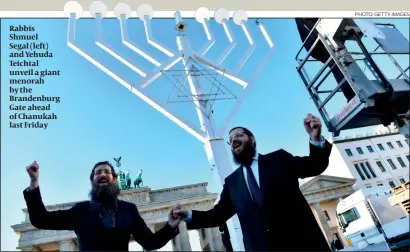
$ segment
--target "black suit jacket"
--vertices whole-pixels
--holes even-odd
[[[299,251],[330,251],[329,246],[308,204],[299,188],[298,179],[315,176],[324,172],[328,165],[328,160],[333,145],[326,141],[324,149],[310,144],[310,155],[305,157],[293,156],[283,149],[264,155],[260,155],[258,160],[260,185],[264,197],[263,212],[266,217],[265,227],[266,223],[270,232],[263,232],[267,229],[262,225],[259,213],[252,199],[246,184],[242,168],[239,168],[226,178],[219,202],[210,211],[192,211],[192,219],[187,224],[187,229],[195,229],[215,227],[220,225],[230,219],[234,214],[238,215],[243,234],[245,251],[282,251],[286,250]]]
[[[39,187],[32,190],[23,192],[26,202],[31,224],[38,229],[53,230],[71,230],[76,232],[80,251],[128,251],[129,243],[132,234],[134,238],[145,250],[153,250],[161,248],[179,233],[178,229],[172,229],[168,223],[160,230],[154,234],[150,230],[140,215],[135,204],[120,200],[117,202],[118,210],[116,217],[116,227],[112,230],[108,230],[104,229],[100,221],[98,214],[90,209],[90,201],[86,201],[75,204],[71,209],[55,211],[47,211],[42,201]]]

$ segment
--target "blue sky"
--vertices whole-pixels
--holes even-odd
[[[40,184],[45,205],[83,200],[87,199],[90,186],[88,178],[91,168],[96,162],[122,156],[123,169],[129,169],[134,179],[139,168],[144,170],[143,178],[146,186],[156,189],[209,181],[209,191],[217,192],[202,143],[144,102],[68,47],[66,43],[67,29],[67,20],[61,19],[50,20],[34,19],[1,20],[2,35],[1,40],[1,94],[1,169],[2,212],[1,219],[1,250],[14,250],[17,245],[17,237],[9,226],[25,220],[21,210],[25,205],[22,190],[30,184],[25,168],[35,159],[40,164]],[[308,155],[308,138],[303,128],[303,119],[307,113],[318,114],[315,107],[295,69],[296,65],[294,57],[301,44],[293,19],[266,19],[265,26],[276,46],[276,51],[260,75],[255,86],[243,104],[229,127],[243,125],[253,131],[257,139],[259,152],[266,153],[282,148],[296,155]],[[58,115],[58,119],[50,122],[47,130],[35,129],[10,129],[8,117],[10,113],[8,74],[9,70],[8,26],[21,24],[34,25],[41,41],[49,43],[49,51],[54,54],[54,58],[41,60],[41,69],[61,70],[61,77],[47,77],[45,85],[33,86],[33,95],[60,96],[62,102],[52,105],[52,110]],[[80,19],[77,25],[77,40],[80,47],[131,83],[137,82],[140,77],[95,46],[95,19]],[[120,43],[119,21],[115,19],[103,19],[104,40],[131,61],[148,68],[154,67]],[[174,19],[153,19],[152,26],[156,39],[176,52]],[[143,24],[139,19],[128,20],[129,36],[158,61],[166,60],[167,56],[144,42]],[[267,51],[267,46],[253,20],[249,20],[249,27],[258,45],[255,51],[241,72],[246,77],[253,73],[255,66]],[[224,62],[225,66],[231,66],[240,59],[247,45],[242,30],[230,21],[231,28],[239,42],[229,58]],[[173,86],[162,76],[158,81],[147,88],[147,93],[166,103]],[[199,49],[205,43],[205,36],[201,24],[189,18],[187,33],[194,49]],[[207,56],[215,59],[228,43],[222,27],[211,20],[211,26],[217,41]],[[171,110],[199,125],[192,103],[173,103],[168,105]],[[220,123],[232,105],[233,101],[217,101],[214,108],[215,119]],[[382,20],[395,24],[408,40],[409,23],[408,19]],[[393,71],[390,62],[385,58],[379,60],[390,77],[396,76],[397,72]],[[224,79],[224,86],[236,93],[241,90],[238,85]],[[329,109],[333,114],[345,104],[340,97]],[[367,132],[373,129],[360,129],[353,132]],[[351,130],[341,135],[352,135]],[[325,128],[324,137],[330,136]]]

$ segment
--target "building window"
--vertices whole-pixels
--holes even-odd
[[[410,156],[408,155],[406,155],[406,157],[408,160],[409,162],[410,160]]]
[[[384,148],[382,144],[377,144],[377,145],[381,151],[384,151]]]
[[[367,146],[368,151],[371,153],[375,152],[374,151],[372,147],[373,146]]]
[[[205,239],[206,238],[206,234],[204,229],[201,229],[201,233],[202,239]]]
[[[371,188],[373,187],[369,184],[365,185],[366,188]]]
[[[322,212],[324,213],[325,216],[326,220],[326,221],[330,221],[330,218],[326,210]]]
[[[382,163],[380,162],[382,161],[377,161],[376,163],[382,172],[385,172],[386,171]]]
[[[390,181],[388,182],[391,187],[394,188],[395,186],[395,185],[393,181]]]
[[[356,207],[354,207],[351,209],[346,211],[340,215],[338,215],[338,218],[342,225],[345,226],[346,226],[353,221],[360,219],[360,216],[358,211]]]
[[[383,183],[381,182],[377,182],[377,186],[383,186]]]
[[[401,157],[397,157],[398,162],[399,162],[402,167],[406,167],[406,166]]]
[[[387,159],[388,163],[389,163],[393,170],[396,169],[397,169],[395,165],[391,159]]]
[[[363,163],[358,164],[360,165],[363,171],[368,179],[371,179],[371,177],[364,165]]]
[[[366,165],[368,169],[373,177],[374,178],[376,178],[377,177],[374,172],[369,163],[370,162],[365,162]]]
[[[405,179],[404,178],[400,178],[399,180],[402,184],[406,183]]]
[[[357,147],[356,149],[359,154],[364,154],[361,148],[362,147]]]
[[[394,147],[391,142],[387,142],[387,145],[391,148],[389,149],[394,149]]]
[[[363,181],[364,179],[365,181],[365,178],[362,173],[360,169],[358,164],[354,164],[354,165],[356,169],[356,170]]]
[[[402,143],[400,142],[402,141],[396,141],[397,145],[401,148],[403,147]]]
[[[346,154],[349,156],[353,156],[353,155],[350,149],[345,149]]]

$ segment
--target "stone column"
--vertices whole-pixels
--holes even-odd
[[[198,231],[200,239],[200,245],[203,250],[208,244],[209,246],[209,250],[214,251],[225,251],[225,248],[222,242],[222,238],[218,228],[206,228],[198,230]]]
[[[214,242],[212,228],[207,228],[205,229],[206,237],[206,241],[208,242],[210,250],[212,251],[216,251],[214,244]]]
[[[223,245],[221,233],[220,234],[219,228],[211,228],[211,231],[213,240],[214,250],[212,251],[226,251],[225,246]]]
[[[172,240],[172,245],[173,251],[181,251],[181,250],[179,235],[175,237]]]
[[[180,241],[180,249],[183,251],[192,251],[190,244],[190,241],[188,231],[186,227],[186,223],[185,222],[181,222],[179,225],[179,232],[180,232],[178,236]]]
[[[330,242],[328,238],[328,237],[333,235],[327,222],[325,217],[324,213],[321,212],[319,203],[313,203],[313,206],[316,213],[320,222],[322,229],[323,232],[330,247]]]
[[[205,249],[204,248],[207,244],[206,237],[207,239],[206,235],[206,231],[205,230],[207,229],[198,229],[197,232],[198,230],[198,234],[199,236],[201,249]]]
[[[76,245],[75,244],[73,240],[63,240],[65,241],[60,241],[59,243],[60,247],[59,251],[77,251]]]

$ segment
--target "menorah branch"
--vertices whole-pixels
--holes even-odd
[[[251,34],[251,33],[247,27],[246,23],[243,20],[240,25],[247,38],[250,45],[250,46],[245,52],[241,59],[238,63],[233,72],[235,73],[239,73],[239,72],[245,64],[253,52],[256,47],[256,44]]]
[[[97,37],[95,43],[95,44],[107,53],[126,66],[138,74],[143,77],[147,77],[146,71],[140,66],[136,66],[136,64],[135,63],[131,63],[122,56],[113,48],[105,42],[103,40],[102,21],[102,17],[100,13],[97,13],[96,17],[95,17],[97,25]]]
[[[207,41],[203,47],[199,50],[198,54],[201,55],[205,55],[212,47],[215,44],[216,40],[211,28],[210,27],[209,22],[210,16],[209,11],[208,9],[204,7],[200,7],[195,13],[195,17],[196,21],[202,24],[205,34],[207,38]]]
[[[227,19],[223,19],[225,20],[222,20],[222,24],[227,37],[229,42],[229,44],[218,58],[217,61],[218,64],[222,64],[222,63],[228,56],[232,51],[233,50],[237,43],[236,39],[229,26],[228,20]]]
[[[162,64],[156,60],[141,49],[139,47],[136,42],[131,40],[129,37],[129,32],[127,24],[127,20],[125,16],[123,14],[120,18],[120,26],[122,42],[124,45],[144,58],[153,64],[158,67]]]
[[[176,54],[171,50],[169,49],[165,46],[160,43],[154,38],[151,27],[150,21],[152,18],[154,11],[151,6],[150,6],[146,4],[142,4],[144,5],[140,5],[137,11],[138,17],[142,20],[144,24],[145,32],[147,43],[156,48],[165,54],[170,57],[172,57]]]

